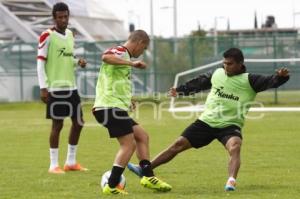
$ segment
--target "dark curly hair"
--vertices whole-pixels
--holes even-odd
[[[59,2],[57,3],[53,6],[52,13],[53,18],[57,17],[56,16],[56,12],[59,11],[68,11],[68,15],[70,13],[69,10],[68,5],[62,2]]]

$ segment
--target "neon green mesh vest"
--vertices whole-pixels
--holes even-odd
[[[104,107],[115,108],[119,108],[127,111],[131,104],[132,91],[131,84],[131,67],[126,65],[111,65],[103,62],[100,70],[96,87],[96,96],[94,106],[94,108],[100,108]],[[127,50],[122,59],[131,60]]]
[[[213,74],[211,79],[212,87],[210,92],[205,103],[205,109],[199,118],[199,119],[203,121],[212,127],[219,128],[223,128],[231,125],[235,125],[242,128],[244,124],[245,116],[251,106],[251,102],[255,99],[256,93],[252,88],[249,82],[248,77],[248,73],[242,73],[242,74],[230,77],[225,74],[225,70],[222,68],[218,68]]]
[[[50,38],[45,69],[47,76],[47,84],[49,89],[58,89],[65,88],[63,89],[72,88],[76,87],[75,83],[74,66],[75,66],[74,61],[74,42],[73,33],[67,29],[65,36],[61,35],[61,36],[54,32],[55,31],[47,30],[50,34]]]

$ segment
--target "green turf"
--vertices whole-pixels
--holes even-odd
[[[156,198],[184,199],[203,198],[256,198],[261,199],[280,198],[300,198],[300,122],[300,113],[266,113],[262,120],[247,120],[244,130],[244,140],[242,152],[242,166],[239,174],[237,190],[233,193],[227,193],[222,190],[227,177],[227,163],[228,157],[222,146],[216,141],[204,149],[186,151],[171,162],[156,169],[156,174],[174,186],[170,193],[157,193],[140,186],[138,178],[126,170],[127,191],[131,194],[123,198],[151,199]],[[36,199],[51,198],[55,199],[88,198],[121,198],[117,196],[110,197],[102,196],[99,184],[101,174],[110,168],[118,147],[115,139],[109,139],[105,129],[97,125],[90,112],[91,104],[84,105],[84,114],[87,126],[83,130],[78,151],[78,158],[80,162],[91,170],[85,173],[78,172],[68,173],[62,176],[51,175],[47,173],[49,158],[48,140],[50,121],[45,119],[44,105],[40,103],[22,103],[18,104],[0,104],[0,158],[1,162],[0,179],[0,198],[11,199],[19,198]],[[180,134],[183,129],[193,121],[195,117],[184,119],[174,119],[171,114],[165,111],[159,119],[153,119],[153,110],[149,107],[143,107],[137,120],[150,133],[151,153],[152,157],[170,144]],[[70,121],[66,119],[60,142],[60,163],[63,164],[66,153],[68,132],[70,125]],[[135,156],[131,161],[136,162]]]

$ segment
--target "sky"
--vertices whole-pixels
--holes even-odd
[[[218,22],[216,26],[218,30],[223,30],[227,29],[227,23],[230,22],[230,29],[252,29],[254,26],[254,13],[257,12],[257,19],[259,28],[265,22],[268,15],[273,15],[278,28],[290,28],[294,26],[300,28],[300,0],[177,0],[177,35],[181,36],[189,34],[192,30],[196,30],[199,24],[202,29],[209,30],[215,27],[215,21]],[[125,28],[128,29],[128,23],[134,23],[137,29],[143,29],[150,33],[151,28],[150,17],[150,4],[151,0],[108,0],[106,5],[107,9],[111,10],[117,17],[124,21]],[[173,7],[174,0],[152,0],[153,6],[153,31],[154,35],[166,37],[170,37],[174,35],[174,5]],[[293,13],[299,13],[294,15]]]

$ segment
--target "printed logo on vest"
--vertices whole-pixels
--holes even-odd
[[[58,57],[62,56],[66,57],[70,57],[74,55],[73,54],[71,51],[71,53],[67,52],[65,52],[66,48],[64,47],[58,50],[59,54]]]
[[[232,100],[239,101],[239,97],[232,94],[232,93],[230,94],[226,93],[223,91],[224,87],[219,87],[221,88],[216,88],[216,90],[215,94],[220,97],[223,98],[229,99]]]

